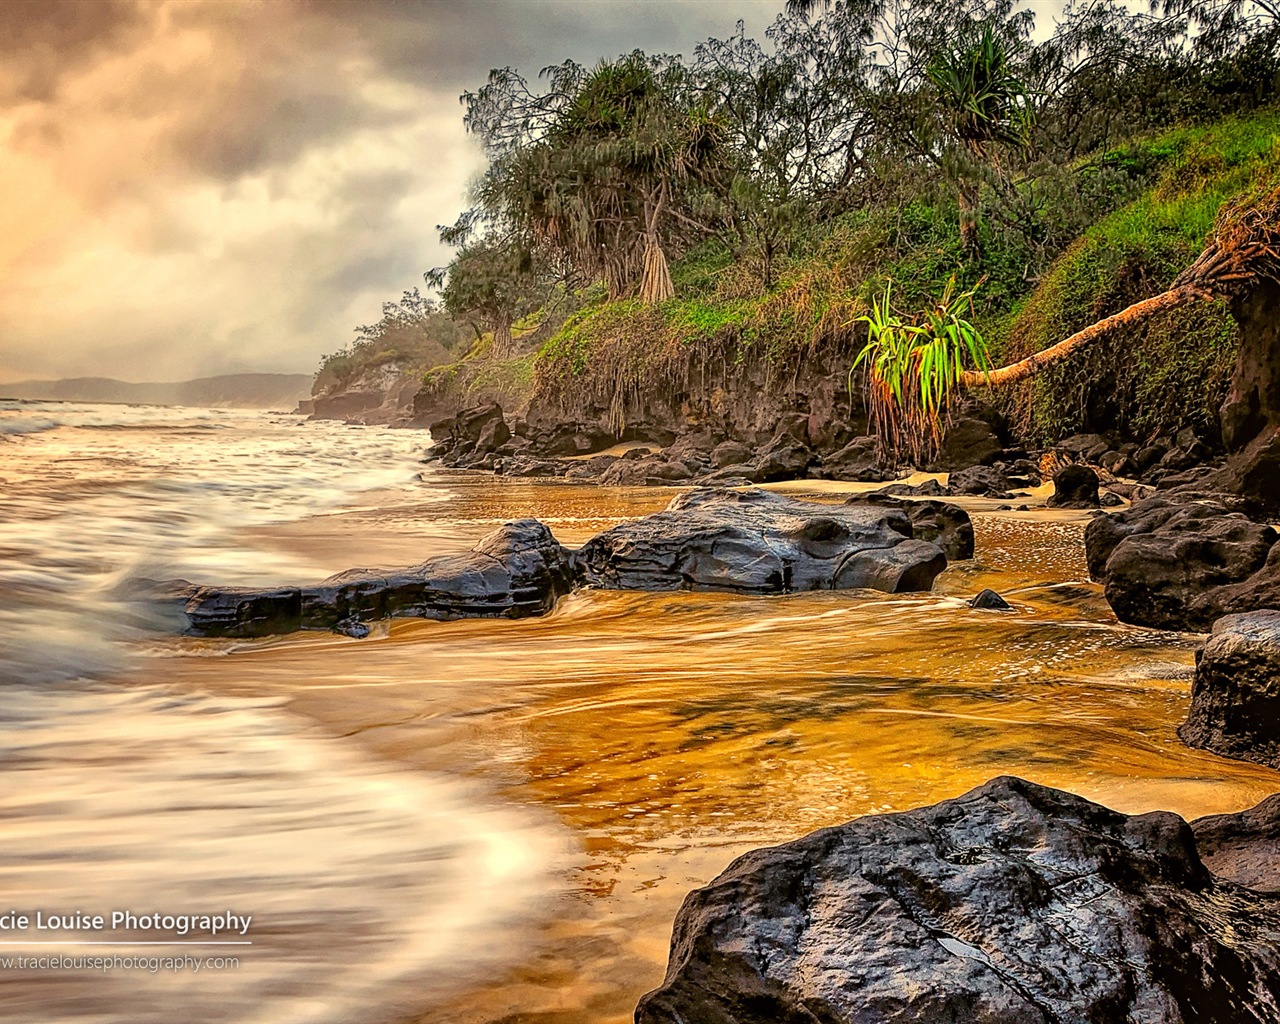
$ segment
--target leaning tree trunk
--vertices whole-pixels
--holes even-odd
[[[965,386],[998,385],[1017,382],[1033,375],[1045,367],[1066,358],[1097,338],[1123,326],[1139,322],[1159,313],[1200,301],[1210,301],[1214,296],[1206,290],[1192,286],[1179,286],[1153,297],[1134,303],[1120,312],[1095,323],[1047,349],[1035,353],[1015,363],[988,371],[966,371],[959,382]]]
[[[1134,304],[1124,310],[1090,326],[1055,345],[1011,365],[988,371],[966,371],[958,382],[964,386],[997,385],[1019,381],[1064,358],[1091,341],[1120,326],[1139,322],[1153,315],[1199,301],[1225,300],[1238,318],[1247,307],[1248,297],[1257,295],[1262,288],[1280,283],[1280,184],[1263,185],[1221,210],[1216,221],[1213,234],[1197,260],[1177,277],[1168,291]]]

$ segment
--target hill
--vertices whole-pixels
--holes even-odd
[[[175,405],[202,407],[292,409],[311,392],[312,375],[307,374],[246,373],[214,376],[176,382],[128,382],[104,377],[86,377],[57,380],[32,380],[0,384],[0,397],[36,400]]]

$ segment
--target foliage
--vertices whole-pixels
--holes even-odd
[[[891,305],[892,282],[858,321],[867,325],[868,339],[849,370],[849,387],[852,394],[854,373],[864,366],[867,382],[865,392],[870,419],[876,431],[879,460],[886,465],[897,465],[903,456],[918,466],[930,462],[936,454],[948,422],[952,393],[967,368],[983,371],[991,368],[985,340],[967,317],[972,316],[975,288],[957,294],[954,275],[935,302],[912,316],[905,316]]]
[[[434,300],[424,296],[416,289],[404,292],[399,302],[385,302],[382,307],[382,317],[374,324],[356,327],[356,340],[346,347],[324,357],[313,384],[313,394],[347,385],[365,372],[394,362],[411,372],[450,361],[453,352],[465,343],[468,333],[463,325],[446,315]]]

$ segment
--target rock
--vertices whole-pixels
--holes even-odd
[[[1216,502],[1181,503],[1162,496],[1141,501],[1126,511],[1094,519],[1085,530],[1086,552],[1091,575],[1105,585],[1107,599],[1121,621],[1162,628],[1205,631],[1223,614],[1280,606],[1280,551],[1275,550],[1277,534],[1271,527],[1256,523]]]
[[[338,622],[332,628],[333,632],[357,639],[363,639],[368,637],[370,630],[358,617],[352,616]]]
[[[927,541],[940,546],[949,561],[970,560],[974,554],[974,532],[969,514],[958,505],[935,500],[905,500],[887,493],[888,488],[852,496],[846,500],[846,504],[870,504],[878,507],[902,509],[911,521],[913,539]]]
[[[1003,472],[992,467],[982,466],[976,466],[950,473],[947,486],[951,495],[972,495],[1003,499],[1011,497],[1008,480]]]
[[[1269,797],[1253,808],[1235,813],[1208,816],[1192,821],[1191,826],[1201,858],[1212,874],[1261,892],[1280,893],[1280,858],[1276,855],[1280,847],[1280,793]]]
[[[1139,449],[1132,457],[1133,462],[1138,472],[1141,473],[1158,464],[1168,451],[1167,444],[1156,442]]]
[[[1045,503],[1051,507],[1072,509],[1095,508],[1099,507],[1098,488],[1099,482],[1097,474],[1087,466],[1077,465],[1069,465],[1064,467],[1053,477],[1054,493]]]
[[[1104,508],[1111,507],[1119,507],[1124,504],[1124,500],[1120,495],[1109,489],[1099,494],[1099,505]]]
[[[1190,631],[1208,631],[1216,619],[1228,613],[1280,606],[1280,551],[1269,558],[1278,538],[1275,530],[1213,502],[1182,503],[1159,495],[1140,502],[1125,511],[1096,517],[1085,530],[1086,556],[1091,576],[1105,585],[1106,598],[1119,619],[1132,624]]]
[[[698,480],[698,484],[724,486],[737,486],[739,482],[744,480],[749,483],[757,483],[764,482],[760,472],[754,464],[731,464],[712,471],[701,476]]]
[[[917,496],[938,497],[947,496],[952,493],[949,487],[944,487],[935,478],[923,481],[917,485],[913,485],[902,483],[893,483],[869,493],[890,496]]]
[[[646,485],[663,485],[688,481],[693,474],[690,467],[680,462],[668,461],[659,456],[635,460],[619,460],[609,467],[600,478],[601,485],[641,486]]]
[[[1099,465],[1116,477],[1130,477],[1136,475],[1138,470],[1131,458],[1126,454],[1119,451],[1108,451],[1099,460]]]
[[[579,461],[570,462],[564,474],[564,480],[569,481],[596,481],[613,465],[619,461],[619,457],[611,455],[600,455]]]
[[[567,471],[567,465],[573,465],[557,461],[537,458],[526,455],[518,455],[508,459],[495,460],[495,471],[501,475],[513,477],[555,477],[564,475]]]
[[[1012,610],[1012,606],[1008,604],[1002,596],[990,589],[984,589],[967,602],[970,608],[981,610]]]
[[[752,449],[745,445],[736,441],[730,440],[717,445],[710,454],[710,463],[713,468],[719,469],[728,466],[740,465],[747,462],[752,458],[754,453]]]
[[[1253,761],[1280,768],[1280,611],[1265,610],[1225,616],[1214,623],[1209,640],[1198,653],[1189,716],[1178,732],[1186,744],[1237,759]],[[1274,850],[1280,861],[1280,845]]]
[[[1192,827],[1171,812],[1124,815],[1071,794],[1003,776],[953,800],[903,813],[872,815],[740,857],[712,883],[689,894],[675,921],[667,971],[662,986],[639,1001],[636,1024],[1086,1024],[1260,1024],[1277,1020],[1276,978],[1280,976],[1280,900],[1214,876],[1201,860]]]
[[[762,490],[733,491],[701,487],[677,496],[665,511],[619,525],[589,540],[575,555],[578,578],[584,585],[608,589],[658,591],[681,590],[722,590],[755,593],[780,593],[824,589],[870,588],[893,592],[929,590],[935,577],[946,567],[946,556],[937,545],[913,538],[912,524],[905,511],[868,506],[831,505],[797,500]]]
[[[192,635],[245,637],[284,633],[306,628],[333,629],[362,618],[405,617],[448,619],[475,617],[521,617],[544,614],[572,585],[572,562],[569,553],[558,544],[545,525],[534,519],[507,523],[480,541],[468,554],[436,557],[413,567],[387,570],[353,569],[326,579],[314,587],[261,589],[162,584],[142,593],[146,600],[181,612],[184,631]]]
[[[794,439],[790,434],[780,432],[760,453],[752,462],[757,480],[763,482],[803,478],[809,467],[816,459],[815,453],[805,444]]]
[[[931,471],[953,471],[994,461],[1005,447],[990,419],[996,418],[986,410],[974,409],[971,413],[958,415],[948,427],[936,460],[927,468]]]
[[[1054,444],[1054,448],[1064,451],[1078,458],[1084,458],[1088,452],[1100,449],[1105,452],[1110,446],[1102,435],[1094,433],[1073,435]]]

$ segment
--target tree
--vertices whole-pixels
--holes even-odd
[[[457,320],[471,322],[479,334],[483,330],[491,331],[493,337],[492,354],[495,359],[507,359],[517,354],[511,328],[517,319],[530,313],[541,305],[549,291],[550,283],[547,273],[540,273],[531,250],[517,239],[489,236],[464,243],[447,268],[436,268],[423,276],[430,286],[441,289],[441,300],[446,311]]]
[[[1031,116],[1028,89],[1015,71],[1009,43],[998,35],[992,22],[986,21],[957,47],[941,50],[929,64],[926,75],[937,91],[937,98],[948,133],[979,166],[998,161],[998,146],[1024,147],[1028,145]],[[954,173],[958,184],[961,238],[965,249],[973,252],[978,248],[979,178],[973,167],[960,159]]]

